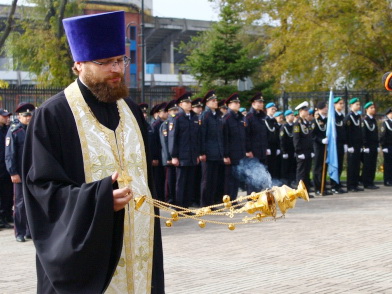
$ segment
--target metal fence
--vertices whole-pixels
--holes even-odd
[[[15,110],[17,105],[21,102],[28,102],[38,106],[55,94],[63,90],[62,88],[40,88],[32,86],[20,86],[10,85],[7,89],[0,89],[0,108],[4,108],[11,112]],[[192,91],[184,87],[155,87],[153,88],[146,88],[144,91],[144,102],[147,102],[150,106],[159,103],[173,99],[186,91]],[[130,97],[137,103],[142,102],[140,89],[136,89],[130,88]]]

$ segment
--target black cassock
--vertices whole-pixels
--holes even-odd
[[[112,184],[111,176],[98,181],[86,184],[85,179],[82,153],[76,125],[73,115],[63,92],[61,92],[51,98],[35,111],[27,132],[23,160],[23,173],[24,192],[28,219],[37,254],[37,276],[38,280],[37,293],[103,293],[109,284],[120,257],[123,240],[124,209],[114,213],[112,191],[118,184]],[[78,84],[87,103],[100,123],[114,131],[120,121],[116,103],[100,103],[87,88],[78,79]],[[161,235],[159,219],[155,219],[154,234],[152,289],[151,293],[164,293],[164,280]],[[125,99],[139,125],[145,142],[147,142],[146,122],[138,106],[129,99]],[[151,157],[147,149],[148,181],[151,193],[154,193],[151,169]],[[144,144],[148,150],[148,144]]]

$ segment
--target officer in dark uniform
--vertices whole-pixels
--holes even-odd
[[[362,130],[361,123],[362,123],[361,118],[358,112],[360,109],[360,103],[358,98],[352,98],[349,103],[351,110],[345,118],[344,123],[346,129],[347,143],[348,147],[347,170],[347,187],[349,192],[354,192],[363,191],[363,188],[358,187],[359,183],[360,166],[361,158],[361,149],[363,146]]]
[[[382,124],[380,138],[380,142],[382,149],[384,157],[384,186],[392,186],[392,108],[390,108],[385,112],[386,118]]]
[[[223,131],[224,153],[225,175],[225,194],[229,195],[232,200],[236,199],[239,187],[239,176],[236,174],[240,160],[246,157],[246,126],[245,117],[239,112],[240,104],[238,93],[234,93],[226,99],[226,104],[229,108],[227,113],[223,118]]]
[[[266,106],[267,115],[265,119],[265,124],[267,128],[268,146],[266,153],[267,159],[268,170],[270,174],[273,179],[278,179],[280,176],[280,170],[278,157],[280,154],[280,149],[279,128],[276,120],[273,116],[277,109],[274,103],[270,102]]]
[[[148,104],[143,102],[144,103],[139,103],[138,105],[142,112],[145,119],[147,120],[148,113],[147,115],[148,108]]]
[[[13,126],[7,131],[6,142],[5,159],[7,171],[11,175],[11,179],[14,184],[14,192],[15,196],[14,207],[14,218],[16,241],[20,242],[24,242],[26,238],[30,239],[31,237],[28,224],[27,219],[23,195],[21,174],[23,149],[27,127],[31,119],[32,114],[35,108],[34,104],[26,103],[20,103],[15,111],[18,115],[19,123]]]
[[[344,102],[341,97],[337,97],[334,99],[335,115],[336,139],[336,145],[338,161],[338,168],[339,184],[332,179],[331,178],[332,193],[339,194],[348,192],[344,190],[340,181],[340,177],[343,169],[344,159],[344,154],[347,153],[346,130],[344,124],[344,116],[342,112],[344,109]]]
[[[142,112],[145,119],[145,124],[148,132],[147,134],[148,138],[147,136],[149,150],[153,150],[154,148],[154,135],[152,126],[148,122],[147,112],[148,106],[146,103],[141,103],[138,105]],[[156,105],[151,111],[151,112],[155,111],[156,107],[156,106],[160,106],[158,105]]]
[[[252,104],[246,116],[246,156],[249,158],[254,158],[265,165],[266,165],[267,135],[267,130],[266,125],[264,120],[266,115],[263,110],[264,108],[264,100],[261,93],[257,92],[250,100]],[[247,190],[249,194],[254,191],[259,191],[267,187],[254,187],[249,183]]]
[[[13,185],[9,174],[6,168],[5,159],[5,151],[6,137],[9,127],[11,113],[4,109],[0,109],[0,228],[14,228],[10,223],[14,222],[13,221],[12,213],[13,199]]]
[[[313,177],[314,187],[316,191],[316,196],[324,196],[331,195],[331,193],[325,189],[321,195],[322,177],[324,163],[326,165],[325,161],[326,147],[328,140],[326,137],[327,117],[328,109],[326,102],[322,101],[317,104],[317,111],[312,122],[312,130],[313,150],[315,155],[313,161]],[[325,165],[324,182],[324,186],[325,184],[327,167]]]
[[[294,148],[293,137],[294,115],[292,110],[285,110],[284,115],[286,120],[285,124],[281,126],[280,131],[280,147],[282,154],[282,160],[281,169],[282,179],[283,183],[291,187],[296,179],[296,161]]]
[[[192,202],[192,207],[200,207],[201,191],[202,172],[202,168],[200,162],[199,163],[195,168],[194,190]],[[203,111],[203,109],[202,98],[196,98],[192,100],[192,111],[198,116],[199,120]]]
[[[152,161],[152,170],[154,178],[155,187],[157,198],[158,199],[164,202],[165,198],[165,171],[164,167],[162,163],[162,148],[160,138],[160,128],[163,122],[167,120],[168,114],[165,110],[167,103],[163,101],[156,109],[158,115],[156,119],[152,124],[153,136],[153,143],[151,147]]]
[[[365,189],[378,189],[379,187],[374,184],[374,180],[376,171],[377,161],[378,152],[381,151],[379,147],[379,142],[378,129],[377,122],[375,118],[376,110],[375,106],[373,102],[369,102],[365,104],[364,108],[366,111],[366,115],[363,120],[362,125],[363,147],[363,153],[364,159],[363,163],[362,178],[363,184]]]
[[[160,106],[161,103],[157,103],[159,104],[156,104],[151,108],[150,113],[151,118],[150,123],[151,124],[155,121],[158,115],[156,109],[156,108]]]
[[[176,102],[179,107],[179,112],[169,123],[169,152],[171,156],[173,165],[176,166],[176,204],[183,207],[188,208],[193,197],[194,187],[195,168],[199,162],[200,148],[200,123],[199,118],[192,110],[191,97],[192,93],[188,92],[179,97]]]
[[[169,121],[170,123],[178,112],[178,108],[176,104],[176,100],[172,100],[166,105],[165,110],[168,114],[168,119],[163,122],[160,127],[159,132],[162,154],[162,163],[165,168],[165,200],[166,202],[174,204],[175,202],[176,170],[176,167],[172,165],[171,161],[171,157],[169,153],[168,143]]]
[[[201,206],[208,206],[214,204],[214,199],[217,192],[217,188],[222,184],[218,181],[223,178],[219,173],[219,168],[223,161],[223,154],[224,150],[223,145],[223,131],[222,118],[219,114],[218,109],[218,101],[214,89],[207,92],[202,101],[205,106],[205,109],[201,116],[201,153],[200,158],[202,170],[201,191]],[[223,193],[219,196],[222,200]]]
[[[305,101],[297,106],[295,109],[299,111],[299,117],[294,124],[293,131],[293,140],[295,152],[297,156],[297,170],[296,174],[297,182],[301,181],[302,179],[308,191],[310,190],[310,175],[312,160],[310,160],[314,157],[311,130],[311,123],[307,121],[308,115],[308,102]],[[308,196],[311,198],[314,198],[313,194]]]
[[[227,113],[228,109],[227,105],[225,104],[225,100],[222,100],[218,102],[218,106],[220,113],[221,117],[222,117]]]

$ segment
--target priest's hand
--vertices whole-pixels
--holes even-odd
[[[125,188],[117,189],[113,190],[113,199],[114,211],[118,211],[124,208],[133,197],[133,195],[129,187],[123,187]],[[116,171],[112,176],[112,183],[114,183],[117,179],[119,175]]]
[[[152,160],[152,166],[154,166],[154,167],[159,165],[159,160]]]
[[[17,173],[16,175],[12,175],[11,178],[12,183],[21,183],[21,179],[19,175]]]

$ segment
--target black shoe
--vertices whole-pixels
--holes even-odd
[[[16,241],[19,242],[25,242],[25,238],[22,236],[20,235],[16,237]]]
[[[315,196],[311,194],[307,195],[310,197],[308,198],[315,198]]]
[[[357,191],[360,192],[364,191],[364,188],[356,187]]]
[[[337,194],[343,194],[348,192],[344,190],[345,189],[339,188],[337,189],[332,189],[332,193]]]
[[[353,188],[349,188],[348,191],[349,192],[359,192],[359,189],[354,187]]]
[[[32,240],[32,239],[31,235],[26,235],[24,236],[25,240]]]
[[[379,187],[374,185],[369,185],[371,186],[364,186],[365,189],[369,189],[374,190],[379,189]]]
[[[385,185],[383,186],[392,186],[392,182],[387,182],[383,184]]]

